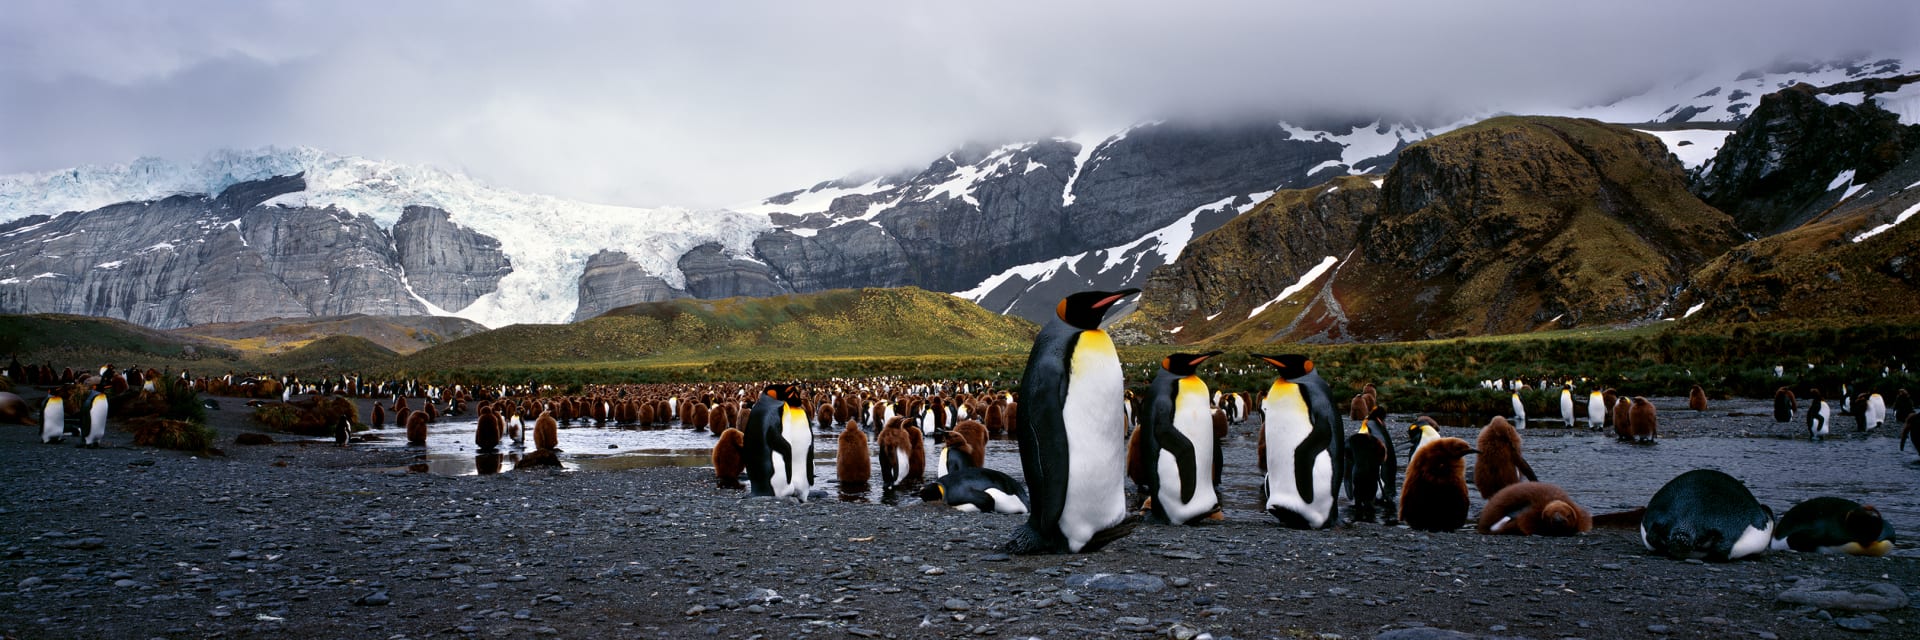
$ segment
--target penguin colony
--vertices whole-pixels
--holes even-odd
[[[1476,456],[1472,483],[1484,502],[1473,528],[1487,535],[1575,535],[1592,529],[1595,518],[1559,487],[1540,481],[1520,452],[1527,411],[1517,385],[1501,381],[1484,385],[1509,390],[1513,421],[1494,416],[1474,443],[1442,436],[1425,415],[1409,426],[1409,456],[1403,483],[1384,408],[1372,384],[1347,402],[1347,416],[1361,424],[1346,435],[1329,386],[1302,355],[1253,355],[1277,372],[1271,387],[1261,396],[1209,390],[1197,369],[1220,352],[1169,355],[1141,399],[1128,392],[1112,341],[1100,328],[1109,310],[1136,290],[1078,293],[1063,300],[1030,354],[1019,397],[984,382],[953,389],[930,384],[894,389],[835,383],[824,393],[789,384],[769,385],[754,396],[738,385],[709,385],[703,391],[659,397],[620,387],[590,388],[584,397],[550,397],[551,388],[528,385],[473,389],[390,382],[362,387],[357,377],[317,382],[259,377],[178,378],[194,389],[293,401],[295,394],[390,395],[393,425],[404,427],[410,444],[425,444],[428,424],[478,404],[475,444],[483,455],[532,435],[538,453],[558,452],[558,426],[580,421],[661,427],[674,421],[718,436],[711,458],[719,484],[737,486],[744,475],[753,494],[807,502],[815,488],[812,428],[839,425],[835,471],[842,487],[862,487],[871,481],[874,445],[887,490],[923,483],[921,498],[963,511],[1028,515],[1027,521],[1002,548],[1012,554],[1093,552],[1132,532],[1138,517],[1127,508],[1125,479],[1132,479],[1145,497],[1138,511],[1148,523],[1191,525],[1220,520],[1221,440],[1228,424],[1249,418],[1248,406],[1262,409],[1258,453],[1263,508],[1283,526],[1308,530],[1338,526],[1342,488],[1357,521],[1397,520],[1417,530],[1452,531],[1470,522],[1465,456]],[[1718,471],[1693,470],[1675,478],[1654,495],[1638,518],[1643,544],[1656,554],[1721,561],[1784,550],[1883,555],[1892,547],[1893,527],[1873,507],[1838,498],[1811,498],[1777,517],[1736,479]],[[84,405],[83,446],[99,446],[121,399],[154,392],[155,371],[109,375],[110,366],[97,375],[63,373],[71,387],[34,408],[13,394],[0,393],[0,419],[41,425],[43,441],[57,442],[70,433],[68,405]],[[1652,402],[1595,388],[1584,405],[1589,430],[1611,423],[1623,441],[1651,444],[1659,436]],[[1920,451],[1920,422],[1908,393],[1850,395],[1843,385],[1840,411],[1854,417],[1857,432],[1900,423],[1900,448],[1911,438]],[[1015,437],[1030,486],[985,465],[986,442],[991,436]],[[1832,409],[1819,389],[1808,389],[1808,437],[1816,442],[1831,433]],[[1559,423],[1571,429],[1578,419],[1572,382],[1558,390]],[[1775,420],[1790,423],[1801,410],[1791,387],[1775,393]],[[358,416],[344,416],[327,425],[336,443],[348,445]],[[925,482],[923,440],[930,436],[941,444],[932,482]],[[1688,391],[1688,409],[1706,411],[1707,392],[1697,384]],[[374,403],[373,426],[386,426],[389,404]],[[877,430],[870,443],[865,420]]]

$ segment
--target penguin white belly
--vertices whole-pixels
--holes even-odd
[[[58,440],[64,436],[65,426],[65,419],[64,402],[55,397],[48,401],[43,411],[42,438],[43,443],[52,442]]]
[[[1062,418],[1067,438],[1068,454],[1067,487],[1058,524],[1072,552],[1077,553],[1099,532],[1111,528],[1125,518],[1124,476],[1126,465],[1123,373],[1111,341],[1102,331],[1082,332],[1073,354]]]
[[[811,443],[811,431],[802,411],[783,407],[781,432],[777,435],[785,441],[794,457],[801,464],[795,465],[779,452],[772,452],[775,468],[771,479],[775,497],[793,497],[803,502],[807,500],[810,489],[806,457]]]
[[[1756,528],[1749,525],[1731,547],[1729,554],[1729,560],[1766,552],[1771,547],[1773,525],[1770,521],[1765,528]]]
[[[1514,417],[1514,426],[1518,429],[1526,429],[1526,416],[1525,409],[1521,401],[1516,394],[1511,396],[1511,401]]]
[[[1871,430],[1878,426],[1885,420],[1886,408],[1884,400],[1879,394],[1874,394],[1869,398],[1865,415],[1865,429]]]
[[[1173,522],[1183,523],[1212,512],[1218,506],[1218,498],[1212,485],[1214,457],[1214,442],[1211,412],[1207,408],[1204,392],[1190,387],[1205,388],[1196,381],[1190,384],[1184,379],[1180,381],[1181,391],[1175,401],[1174,427],[1193,445],[1196,488],[1191,503],[1180,500],[1185,487],[1180,486],[1181,477],[1177,461],[1172,453],[1162,450],[1158,462],[1159,491],[1155,498]]]
[[[1560,401],[1561,416],[1566,427],[1571,427],[1575,424],[1574,405],[1571,392],[1564,389]]]
[[[896,477],[894,486],[897,487],[904,484],[904,480],[908,470],[908,452],[903,449],[896,449],[895,454],[895,461]]]
[[[1263,407],[1267,444],[1267,450],[1260,453],[1267,457],[1266,485],[1268,494],[1265,506],[1268,510],[1278,507],[1299,514],[1314,528],[1322,527],[1332,510],[1333,463],[1328,451],[1321,451],[1313,458],[1311,503],[1303,502],[1295,482],[1295,452],[1311,434],[1313,428],[1308,408],[1296,385],[1282,383],[1275,385]]]
[[[996,488],[989,488],[985,491],[993,500],[993,509],[995,513],[1008,514],[1021,514],[1028,513],[1028,507],[1016,496],[1008,494]]]
[[[90,410],[90,427],[84,442],[89,445],[98,445],[104,438],[109,408],[107,397],[103,394],[94,397]]]
[[[1591,393],[1588,405],[1588,424],[1590,428],[1601,428],[1605,419],[1605,413],[1606,409],[1603,395],[1599,392]]]
[[[1815,416],[1818,416],[1814,423],[1810,428],[1813,434],[1817,435],[1824,436],[1829,434],[1830,410],[1828,405],[1825,401],[1821,401],[1818,405]]]
[[[940,452],[935,471],[935,480],[945,477],[950,453],[950,447],[942,446]],[[904,466],[904,455],[900,458]],[[900,469],[906,469],[902,465]]]

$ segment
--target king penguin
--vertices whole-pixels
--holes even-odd
[[[1597,390],[1590,392],[1588,402],[1588,429],[1593,430],[1601,430],[1605,428],[1607,406],[1603,391]]]
[[[1510,397],[1513,414],[1513,418],[1512,425],[1517,429],[1525,430],[1527,421],[1525,408],[1517,392],[1510,392]]]
[[[63,441],[65,434],[65,405],[63,397],[57,391],[47,398],[43,411],[42,428],[42,444],[58,444]]]
[[[90,422],[84,441],[85,446],[91,448],[98,448],[104,439],[109,411],[109,403],[106,393],[95,393],[90,400]]]
[[[1085,291],[1066,296],[1056,307],[1056,316],[1036,336],[1021,382],[1016,434],[1030,497],[1029,519],[1002,548],[1008,553],[1024,554],[1095,551],[1132,531],[1133,523],[1127,519],[1125,488],[1126,452],[1125,395],[1123,371],[1111,339],[1099,326],[1112,306],[1140,290],[1129,289],[1120,291]]]
[[[1280,376],[1274,382],[1262,407],[1265,420],[1262,430],[1262,446],[1257,455],[1263,474],[1264,508],[1286,526],[1298,529],[1316,529],[1336,525],[1340,481],[1335,472],[1335,463],[1342,455],[1344,428],[1332,403],[1329,385],[1315,372],[1312,361],[1301,355],[1294,354],[1274,356],[1251,354],[1277,368]]]
[[[1161,366],[1148,391],[1145,423],[1135,432],[1141,434],[1142,455],[1145,461],[1143,492],[1151,497],[1150,520],[1173,524],[1197,523],[1219,512],[1220,504],[1213,480],[1220,461],[1206,384],[1196,375],[1197,367],[1206,360],[1222,352],[1216,351],[1202,354],[1176,353],[1162,359]]]
[[[1562,389],[1559,402],[1562,420],[1564,426],[1570,429],[1574,427],[1576,418],[1574,412],[1574,403],[1571,385]]]
[[[806,502],[814,479],[813,451],[811,426],[802,404],[797,385],[777,384],[767,387],[751,410],[745,435],[745,450],[752,495],[796,498],[799,502]]]

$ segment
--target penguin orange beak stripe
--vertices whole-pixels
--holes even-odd
[[[1103,299],[1094,304],[1092,308],[1099,309],[1103,309],[1111,305],[1128,296],[1139,292],[1139,289],[1128,289],[1117,292],[1113,295]]]

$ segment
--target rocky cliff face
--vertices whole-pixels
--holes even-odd
[[[333,208],[320,209],[263,204],[269,199],[306,188],[298,175],[235,184],[216,196],[176,196],[149,202],[124,203],[91,211],[19,220],[0,230],[0,311],[11,313],[64,313],[113,317],[157,328],[269,318],[348,315],[426,315],[429,310],[407,289],[408,272],[391,236],[370,218]],[[495,245],[469,236],[448,240],[415,236],[427,246],[472,242],[456,252],[504,265]],[[412,282],[432,289],[453,290],[452,271],[421,273]]]
[[[1207,336],[1248,319],[1253,311],[1276,297],[1330,257],[1346,257],[1354,247],[1361,222],[1378,213],[1380,202],[1380,178],[1372,176],[1341,177],[1312,188],[1281,191],[1217,229],[1192,241],[1176,262],[1152,272],[1142,296],[1140,319],[1155,327],[1179,327],[1182,335]]]
[[[590,257],[579,281],[579,304],[572,318],[577,321],[597,316],[611,309],[647,302],[659,302],[689,296],[685,291],[670,286],[664,279],[651,274],[630,260],[626,253],[614,251],[601,251]]]
[[[482,295],[494,291],[500,279],[513,271],[510,262],[501,251],[498,240],[452,223],[447,212],[434,207],[408,206],[391,231],[398,259],[415,293],[442,309],[455,310],[464,308]]]
[[[1906,124],[1871,99],[1874,94],[1893,92],[1920,79],[1920,74],[1897,78],[1857,81],[1821,88],[1802,84],[1763,96],[1752,116],[1727,139],[1697,186],[1697,193],[1709,203],[1733,215],[1744,232],[1769,236],[1797,227],[1852,194],[1851,186],[1866,185],[1900,164],[1920,148],[1920,125]],[[1836,97],[1862,93],[1868,98],[1850,103]]]

